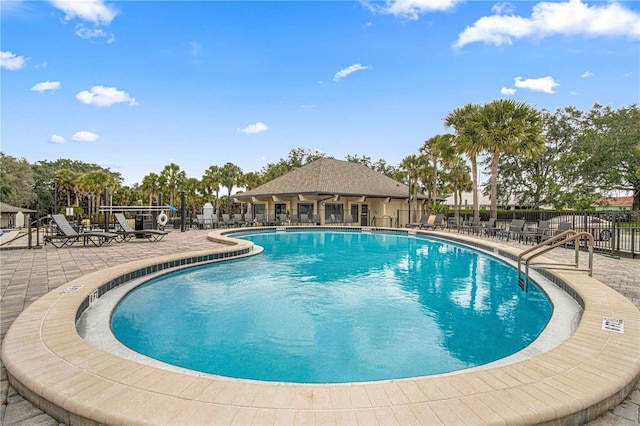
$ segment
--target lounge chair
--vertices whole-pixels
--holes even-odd
[[[276,226],[277,224],[276,215],[274,214],[269,214],[267,217],[266,225],[269,226]]]
[[[291,214],[290,217],[290,221],[292,225],[298,225],[299,221],[298,216],[297,214]]]
[[[419,221],[406,224],[405,227],[410,228],[421,227],[422,225],[426,225],[429,221],[431,217],[431,215],[423,215]],[[435,220],[435,217],[432,219]]]
[[[58,248],[69,245],[69,246],[82,239],[84,245],[90,242],[96,246],[101,246],[110,242],[117,238],[118,234],[109,232],[97,231],[76,232],[63,214],[55,214],[51,216],[57,228],[57,234],[44,235],[44,244],[49,243]]]
[[[119,229],[115,232],[125,241],[130,239],[134,237],[139,238],[146,238],[150,241],[158,241],[160,240],[169,233],[167,231],[152,229],[139,230],[135,230],[131,227],[129,223],[125,217],[123,213],[115,213],[114,215],[118,223]]]
[[[309,222],[309,215],[307,214],[300,214],[299,217],[299,222],[302,224],[308,224]]]
[[[420,229],[434,229],[434,230],[438,228],[443,229],[444,225],[443,223],[444,215],[445,214],[436,214],[433,222],[427,222],[427,223],[420,226]]]
[[[313,224],[318,225],[321,223],[321,219],[319,214],[314,214],[312,218],[310,217],[312,219],[309,221]]]
[[[264,226],[266,223],[264,218],[264,214],[259,213],[257,214],[256,215],[256,223],[260,226]]]
[[[253,218],[252,214],[248,213],[246,213],[244,217],[244,220],[243,225],[248,226],[253,226]]]
[[[236,226],[242,226],[244,225],[244,221],[241,213],[236,213],[238,214],[234,214],[232,221],[235,227]]]
[[[213,214],[211,217],[211,223],[212,229],[220,227],[220,222],[219,218],[217,214]]]

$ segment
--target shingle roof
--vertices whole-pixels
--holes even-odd
[[[27,213],[34,213],[37,211],[24,208],[14,206],[7,204],[3,202],[0,202],[0,212],[3,213],[16,213],[20,212]]]
[[[235,198],[260,197],[275,195],[290,196],[298,194],[307,195],[333,195],[379,197],[408,198],[408,186],[375,171],[362,164],[343,161],[330,158],[320,158],[288,173],[247,192],[237,194]]]
[[[602,197],[593,203],[595,205],[622,206],[633,206],[633,196],[623,196],[621,197]]]

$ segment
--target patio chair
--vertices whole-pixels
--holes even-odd
[[[267,220],[265,224],[268,226],[276,226],[277,224],[276,214],[269,214],[267,218]]]
[[[459,231],[464,232],[466,231],[468,234],[472,233],[476,233],[479,229],[481,225],[480,224],[480,217],[476,217],[469,221],[464,221],[463,220],[462,225],[459,229]]]
[[[109,232],[97,231],[76,232],[63,214],[55,214],[50,216],[57,227],[57,234],[44,235],[44,244],[49,243],[58,248],[65,246],[69,246],[82,239],[84,245],[90,242],[96,246],[101,246],[110,242],[117,238],[118,234]]]
[[[231,219],[230,214],[222,214],[222,222],[225,227],[229,227],[233,225],[234,225],[234,221]]]
[[[266,224],[264,216],[264,214],[258,213],[256,215],[256,224],[260,225],[258,226],[263,226]]]
[[[419,221],[406,224],[405,227],[410,228],[421,227],[422,225],[426,225],[429,221],[431,217],[431,215],[423,215]],[[435,217],[432,219],[435,220]]]
[[[540,221],[537,227],[532,227],[524,229],[523,237],[526,244],[530,239],[532,243],[540,243],[543,237],[548,234],[551,230],[549,221]]]
[[[436,214],[433,222],[431,223],[429,222],[425,224],[420,226],[420,229],[432,229],[434,230],[438,228],[443,229],[444,225],[443,223],[444,215],[445,214]]]
[[[555,230],[550,228],[549,232],[545,235],[541,237],[541,241],[543,242],[547,240],[564,232],[572,229],[572,224],[569,222],[560,222]]]
[[[321,223],[321,219],[319,214],[314,214],[311,220],[311,223],[314,224],[319,225]]]
[[[247,226],[253,226],[254,220],[253,222],[253,217],[251,213],[246,213],[244,217],[244,225]]]
[[[299,221],[298,215],[296,214],[291,214],[290,217],[290,221],[292,225],[298,225]]]
[[[114,215],[118,223],[119,229],[115,232],[121,236],[122,240],[126,241],[134,237],[139,238],[146,238],[150,241],[158,241],[160,240],[169,233],[167,231],[152,229],[138,230],[134,230],[130,225],[123,213],[115,213]]]
[[[496,218],[490,218],[488,222],[487,226],[484,230],[486,235],[492,237],[496,237],[498,233],[498,232],[502,230],[503,229],[497,226],[496,225]]]
[[[220,226],[220,220],[217,214],[213,214],[211,217],[211,225],[212,229],[215,228],[219,228]]]
[[[280,214],[277,216],[276,225],[278,226],[282,226],[286,224],[288,220],[286,214]]]
[[[309,215],[307,214],[300,214],[299,217],[299,222],[302,224],[308,224],[309,222]]]
[[[349,214],[348,213],[345,217],[345,224],[353,225],[354,223],[353,215]]]
[[[525,219],[514,219],[509,226],[506,231],[503,232],[502,235],[508,241],[513,238],[514,239],[518,238],[518,241],[522,241],[524,239],[524,235]]]
[[[235,214],[234,215],[232,221],[235,227],[236,226],[242,226],[244,223],[244,221],[242,217],[242,214],[238,213],[237,213]]]

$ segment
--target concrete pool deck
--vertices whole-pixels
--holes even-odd
[[[78,337],[74,326],[77,307],[93,288],[115,276],[149,263],[146,259],[162,256],[183,258],[186,251],[217,251],[230,247],[206,241],[207,231],[174,232],[159,243],[135,242],[103,247],[74,247],[62,249],[2,251],[2,341],[9,325],[15,323],[4,343],[23,346],[7,357],[10,373],[29,378],[30,383],[15,382],[24,394],[35,391],[31,398],[52,412],[62,409],[57,417],[72,425],[86,416],[103,423],[152,424],[217,423],[383,424],[539,423],[574,415],[565,420],[577,423],[591,420],[599,409],[606,410],[616,405],[632,387],[640,369],[640,313],[629,300],[581,272],[557,270],[585,299],[586,310],[579,328],[569,341],[548,353],[517,364],[480,372],[464,373],[453,376],[334,386],[320,385],[258,384],[181,375],[120,359],[92,347]],[[638,305],[640,262],[596,257],[594,275],[625,294]],[[625,319],[624,334],[601,330],[602,316]],[[513,253],[523,250],[525,245],[481,238],[482,242]],[[572,259],[574,251],[559,249],[553,252],[553,259]],[[71,295],[58,294],[75,283],[85,286]],[[14,322],[17,315],[30,303],[27,318]],[[93,272],[93,280],[71,281]],[[44,300],[32,303],[35,299],[59,287]],[[6,422],[11,409],[11,402],[4,413]],[[448,231],[436,231],[434,235],[446,235]],[[3,393],[8,388],[3,374]],[[469,238],[453,231],[451,236]],[[74,409],[79,417],[67,414]],[[633,422],[633,416],[623,418]]]

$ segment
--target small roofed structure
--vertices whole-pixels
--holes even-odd
[[[317,224],[345,223],[345,218],[349,217],[353,219],[352,223],[364,226],[402,226],[409,221],[409,187],[385,175],[378,173],[362,164],[327,158],[320,158],[247,192],[235,194],[234,199],[238,202],[249,203],[254,216],[274,214],[277,218],[284,214],[295,219],[314,217]],[[412,201],[412,210],[421,211],[428,198],[424,194],[417,194],[417,200]]]
[[[27,214],[36,213],[36,211],[30,209],[19,207],[13,206],[3,202],[0,202],[0,228],[5,229],[22,228],[25,224],[24,215]]]

